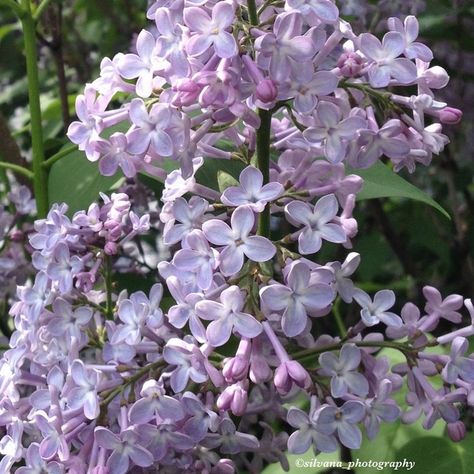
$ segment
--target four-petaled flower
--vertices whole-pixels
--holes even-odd
[[[362,290],[356,289],[354,293],[354,298],[358,304],[363,308],[360,313],[363,323],[367,326],[373,326],[381,322],[385,323],[388,326],[401,327],[403,323],[402,319],[394,313],[388,311],[395,303],[395,295],[393,291],[389,290],[383,290],[376,292],[373,302],[369,295]]]
[[[236,286],[230,286],[221,293],[219,302],[208,300],[199,301],[196,305],[196,314],[203,319],[212,321],[207,328],[206,332],[209,344],[215,347],[223,346],[229,339],[233,329],[237,330],[242,337],[253,338],[259,335],[262,331],[262,325],[252,315],[242,312],[245,302],[243,292]]]

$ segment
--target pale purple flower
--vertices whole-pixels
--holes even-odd
[[[155,380],[148,380],[144,383],[140,392],[141,398],[136,401],[131,407],[129,413],[130,421],[135,424],[142,424],[146,423],[154,417],[156,413],[164,420],[178,421],[184,418],[184,411],[179,401],[174,398],[164,394],[164,388]]]
[[[339,12],[335,4],[329,0],[286,0],[285,5],[285,9],[290,11],[295,10],[299,12],[304,16],[313,16],[325,23],[334,23],[338,20]]]
[[[206,332],[209,343],[214,347],[218,347],[226,343],[229,339],[234,328],[241,336],[249,338],[254,338],[262,332],[262,324],[249,314],[241,312],[245,304],[244,293],[235,285],[224,290],[220,296],[220,302],[205,300],[201,301],[196,304],[196,312],[200,318],[212,321],[207,328]]]
[[[430,316],[430,320],[439,320],[440,317],[454,323],[460,323],[462,319],[461,314],[457,311],[463,306],[463,299],[461,295],[455,294],[450,295],[443,299],[440,292],[436,288],[429,286],[425,286],[422,291],[427,301],[425,308],[426,313]]]
[[[280,82],[286,79],[297,62],[303,62],[311,59],[315,52],[312,41],[311,36],[301,36],[302,28],[302,16],[296,12],[290,12],[278,15],[273,28],[273,33],[267,33],[258,37],[255,42],[255,48],[259,53],[257,57],[257,62],[260,67],[269,70],[272,79]]]
[[[121,168],[125,176],[130,178],[136,175],[136,162],[133,156],[127,151],[128,147],[128,140],[126,135],[117,131],[116,133],[112,134],[108,140],[101,139],[97,141],[95,145],[101,156],[99,163],[99,169],[102,175],[107,176],[113,176],[119,167]]]
[[[373,302],[369,295],[362,290],[356,289],[353,297],[362,308],[361,312],[360,312],[362,320],[366,326],[373,326],[381,322],[382,322],[388,326],[399,327],[403,325],[402,319],[394,313],[388,311],[395,303],[395,295],[393,291],[389,290],[381,290],[376,293]]]
[[[343,263],[337,262],[330,262],[328,265],[334,270],[335,287],[336,291],[344,302],[349,303],[353,301],[354,286],[353,282],[349,277],[355,273],[360,263],[360,254],[351,251],[347,256]]]
[[[63,433],[57,428],[58,420],[56,416],[48,417],[46,413],[42,411],[37,411],[34,418],[36,425],[41,432],[43,438],[40,444],[39,453],[42,458],[46,460],[50,460],[57,456],[61,462],[65,462],[70,456],[70,449]]]
[[[24,287],[19,287],[18,290],[19,296],[28,308],[27,311],[29,318],[32,322],[36,321],[41,312],[51,301],[52,297],[50,287],[50,281],[45,272],[41,271],[36,274],[34,285],[30,288]]]
[[[83,269],[83,263],[79,256],[75,255],[71,256],[67,244],[61,242],[55,247],[53,254],[53,260],[47,267],[46,272],[49,278],[56,282],[57,282],[60,293],[68,293],[73,288],[73,278]]]
[[[206,334],[204,326],[196,313],[195,308],[196,303],[204,299],[204,296],[200,293],[190,293],[186,292],[184,286],[179,278],[171,276],[166,279],[167,287],[177,304],[170,307],[168,311],[168,320],[170,324],[177,328],[183,328],[186,323],[188,323],[191,332],[198,342],[202,343],[206,342]]]
[[[182,431],[196,441],[201,441],[206,435],[210,429],[215,432],[218,427],[219,418],[215,411],[211,410],[204,404],[202,402],[197,395],[191,392],[185,392],[182,397],[181,400],[182,405],[185,410],[187,417],[186,421],[183,426]]]
[[[389,379],[384,379],[379,384],[376,391],[375,396],[365,401],[367,415],[364,421],[368,439],[374,439],[378,433],[381,421],[390,422],[394,422],[400,415],[401,411],[395,402],[395,401],[389,398],[392,391],[392,384]]]
[[[182,245],[183,248],[176,253],[173,259],[174,265],[181,270],[195,272],[197,277],[196,282],[202,290],[206,290],[210,288],[213,280],[213,273],[218,265],[218,252],[209,246],[208,242],[202,231],[194,230],[183,240]]]
[[[389,30],[398,32],[404,37],[405,43],[405,48],[403,54],[410,59],[419,59],[426,62],[431,62],[433,58],[433,52],[425,45],[415,41],[419,33],[419,24],[417,18],[412,15],[408,15],[405,19],[403,23],[400,19],[395,17],[389,18],[387,22]]]
[[[204,220],[204,215],[209,207],[209,203],[204,199],[197,196],[192,196],[188,203],[184,198],[179,197],[173,202],[172,209],[172,219],[166,223],[164,231],[163,240],[166,245],[173,245],[180,241],[190,232],[195,229],[200,229]]]
[[[404,324],[400,327],[389,326],[386,330],[387,336],[393,339],[402,339],[403,337],[407,337],[411,339],[417,338],[421,341],[426,341],[426,337],[420,329],[420,326],[426,318],[420,318],[420,309],[412,303],[407,303],[402,307],[401,314],[401,318]]]
[[[173,338],[168,340],[163,350],[163,357],[166,362],[177,367],[171,372],[170,379],[170,384],[173,391],[178,393],[184,390],[190,379],[194,382],[200,384],[206,381],[208,377],[204,364],[204,356],[196,345],[182,340],[178,338]]]
[[[369,82],[374,87],[379,88],[388,86],[392,77],[401,84],[408,84],[414,81],[417,76],[417,70],[415,65],[410,59],[398,57],[405,51],[406,44],[404,37],[398,32],[392,31],[385,34],[381,43],[375,36],[369,33],[364,33],[360,35],[359,40],[360,51],[368,58],[372,61],[368,71]]]
[[[295,407],[291,407],[288,412],[287,417],[287,421],[292,427],[298,429],[290,435],[288,442],[288,449],[291,454],[304,454],[312,445],[315,452],[333,452],[337,450],[338,444],[334,436],[325,434],[318,430],[318,426],[317,417],[313,416],[311,417],[303,411]]]
[[[64,467],[60,464],[54,461],[50,462],[47,462],[41,458],[39,450],[39,444],[35,443],[31,443],[26,452],[26,466],[20,467],[14,472],[21,474],[42,474],[46,472],[49,474],[64,474]]]
[[[248,403],[248,381],[247,383],[240,381],[225,388],[216,400],[216,405],[219,410],[225,411],[230,410],[234,416],[244,416]]]
[[[314,207],[305,202],[299,201],[293,201],[286,205],[285,209],[285,213],[289,221],[296,225],[303,225],[304,227],[298,236],[298,247],[299,251],[302,255],[306,255],[318,252],[322,244],[322,239],[336,243],[342,243],[346,241],[347,237],[341,225],[332,222],[337,214],[339,207],[336,197],[332,194],[325,196],[318,200]]]
[[[331,376],[331,393],[333,397],[339,398],[343,397],[350,392],[361,397],[366,396],[369,390],[369,385],[366,378],[362,374],[357,371],[361,361],[361,351],[353,344],[343,344],[338,358],[333,352],[325,352],[319,356],[319,363],[321,367],[321,374]]]
[[[334,293],[329,285],[318,283],[310,284],[311,274],[309,267],[305,263],[299,262],[293,265],[287,277],[287,281],[286,285],[276,283],[265,287],[260,290],[260,297],[264,306],[263,307],[273,311],[283,311],[282,322],[282,327],[284,332],[287,336],[292,337],[301,334],[305,328],[307,323],[307,315],[322,309],[330,305],[334,298]]]
[[[97,389],[100,379],[100,372],[93,369],[87,369],[81,360],[75,360],[72,364],[70,371],[73,384],[74,384],[72,389],[68,391],[67,398],[69,407],[73,409],[83,407],[84,414],[88,419],[92,420],[96,419],[99,414],[100,409]]]
[[[153,83],[154,73],[164,68],[169,63],[155,54],[156,38],[149,32],[143,29],[137,37],[136,44],[137,54],[126,54],[121,56],[118,61],[117,66],[120,73],[125,79],[133,79],[137,78],[136,87],[136,92],[138,96],[145,98],[149,97],[153,91]]]
[[[175,456],[174,451],[188,451],[196,445],[193,440],[187,435],[180,432],[174,424],[165,422],[159,424],[157,427],[150,424],[140,426],[140,436],[146,440],[147,444],[147,450],[152,454],[155,461],[160,461],[168,455],[172,453],[172,458]]]
[[[263,185],[263,176],[260,170],[252,166],[247,166],[239,175],[240,186],[233,186],[226,188],[221,197],[221,201],[228,206],[236,206],[246,205],[256,212],[262,212],[266,205],[270,202],[275,200],[283,194],[284,190],[283,186],[279,183],[275,182],[271,182]]]
[[[95,144],[103,127],[100,115],[106,108],[107,103],[97,97],[97,93],[95,89],[92,85],[87,85],[84,92],[76,97],[75,108],[79,121],[75,121],[70,124],[67,133],[68,138],[74,143],[78,145],[79,150],[85,151],[87,158],[92,161],[96,161],[100,156]]]
[[[219,433],[211,433],[202,443],[205,447],[212,448],[220,447],[220,452],[227,454],[236,454],[242,451],[253,450],[258,449],[259,445],[258,439],[253,435],[237,431],[235,425],[231,419],[226,417],[220,422],[219,429]]]
[[[410,146],[401,134],[401,125],[399,120],[393,119],[385,123],[378,131],[364,130],[360,132],[360,142],[362,146],[357,158],[357,167],[366,168],[371,166],[383,155],[396,160],[405,157],[410,151]]]
[[[57,298],[53,303],[53,312],[54,316],[48,323],[47,327],[49,332],[54,336],[61,336],[66,334],[70,337],[74,337],[79,340],[83,329],[91,319],[93,315],[93,312],[91,308],[86,306],[81,306],[73,309],[71,304],[62,298]]]
[[[107,460],[107,467],[110,473],[119,474],[124,474],[129,472],[130,460],[137,466],[146,467],[153,465],[153,457],[150,452],[140,445],[138,435],[132,428],[128,428],[121,432],[119,436],[115,434],[105,427],[100,426],[95,428],[94,435],[97,444],[101,447],[112,451]]]
[[[232,4],[223,1],[218,3],[213,7],[211,18],[204,9],[196,7],[185,8],[183,14],[185,24],[195,33],[187,42],[186,49],[191,56],[199,56],[213,46],[217,55],[222,58],[229,58],[237,54],[237,45],[233,36],[227,31],[234,21],[234,8]]]
[[[296,111],[302,114],[310,114],[315,108],[319,101],[319,97],[328,95],[334,92],[338,84],[339,80],[336,75],[328,71],[319,71],[315,73],[312,63],[304,63],[299,66],[298,71],[280,91],[280,97],[294,97],[294,107]]]
[[[207,240],[216,245],[223,246],[219,256],[219,268],[224,276],[230,276],[236,273],[242,268],[244,261],[244,255],[254,262],[264,262],[272,259],[276,252],[276,248],[267,238],[260,236],[250,235],[254,226],[255,221],[255,217],[251,208],[247,206],[241,206],[233,211],[231,218],[231,227],[223,221],[216,219],[212,219],[205,222],[202,227]]]
[[[173,141],[168,131],[172,118],[172,112],[170,106],[166,104],[154,104],[148,112],[143,100],[139,99],[133,99],[130,104],[129,112],[131,121],[135,126],[134,130],[128,134],[128,148],[130,153],[139,154],[146,152],[151,145],[154,152],[163,157],[170,157],[174,151]]]
[[[332,435],[337,432],[338,438],[343,445],[351,449],[359,449],[362,441],[362,435],[357,423],[363,420],[366,410],[362,402],[350,400],[345,402],[341,407],[337,407],[329,405],[325,405],[318,410],[317,419],[317,424],[318,430],[327,435]]]
[[[326,158],[332,163],[338,163],[344,160],[347,153],[348,144],[350,140],[357,136],[358,131],[366,128],[366,120],[359,116],[351,116],[343,119],[342,112],[338,106],[330,102],[323,101],[317,106],[315,114],[317,125],[306,129],[303,133],[304,138],[312,145],[324,145],[324,150]]]
[[[458,377],[459,377],[469,383],[474,383],[474,359],[472,358],[462,356],[469,350],[469,343],[467,339],[462,337],[457,337],[452,341],[450,357],[445,367],[443,368],[442,375],[444,379],[447,383],[455,383]]]

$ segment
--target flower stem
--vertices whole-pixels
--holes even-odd
[[[259,22],[258,17],[257,9],[255,0],[247,0],[247,4],[249,17],[249,20],[252,26],[257,26]]]
[[[44,152],[42,119],[40,103],[40,93],[37,58],[36,29],[31,9],[30,0],[21,0],[21,7],[23,14],[20,18],[22,23],[24,39],[26,63],[30,114],[33,163],[33,186],[39,218],[45,217],[48,210],[48,177],[46,169],[42,165],[44,158]]]
[[[257,131],[256,142],[257,164],[263,176],[263,184],[267,184],[269,181],[270,153],[270,145],[271,123],[272,113],[267,110],[259,109],[258,113],[261,121],[260,127]],[[258,235],[269,237],[270,231],[270,206],[268,203],[259,215],[258,228]]]
[[[43,162],[42,165],[44,168],[49,169],[53,166],[52,165],[62,158],[72,153],[78,149],[77,145],[70,145],[68,146],[63,148]]]
[[[28,169],[22,166],[11,163],[4,162],[0,162],[0,168],[7,170],[10,170],[14,172],[22,175],[26,177],[31,180],[33,179],[33,173]]]
[[[368,347],[391,348],[396,349],[404,353],[421,349],[419,348],[413,348],[404,344],[387,341],[341,341],[341,342],[318,347],[305,349],[296,353],[290,354],[290,357],[295,360],[300,360],[315,355],[330,351],[338,350],[346,343],[350,343],[360,347]]]

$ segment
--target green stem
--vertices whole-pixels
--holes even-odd
[[[338,329],[340,334],[342,338],[345,338],[347,334],[347,330],[344,323],[340,310],[340,299],[337,299],[333,307],[333,312]]]
[[[35,24],[31,10],[30,0],[21,0],[21,7],[24,14],[21,18],[23,28],[26,62],[31,128],[32,149],[33,159],[33,174],[34,172],[33,186],[39,218],[45,217],[48,210],[48,193],[47,188],[48,182],[48,178],[46,170],[42,165],[44,161],[44,149],[43,138],[42,117],[40,103],[40,92],[38,72],[37,55],[36,32]]]
[[[350,341],[351,344],[354,344],[359,347],[368,347],[391,348],[396,349],[404,353],[416,350],[417,351],[421,349],[420,347],[415,349],[407,345],[394,342],[386,341]],[[348,341],[341,342],[327,345],[314,348],[305,349],[301,351],[291,354],[291,357],[295,360],[299,360],[304,359],[310,356],[321,354],[321,353],[331,351],[338,350]]]
[[[258,17],[257,9],[255,0],[247,0],[247,4],[249,17],[250,24],[253,26],[257,26],[259,22]]]
[[[8,7],[12,9],[16,15],[21,19],[24,14],[24,12],[21,6],[14,0],[0,0],[0,5],[3,5]]]
[[[22,175],[26,177],[31,180],[35,179],[34,178],[33,172],[22,166],[11,163],[4,162],[0,162],[0,168],[13,171],[14,172]]]
[[[41,2],[36,9],[33,16],[34,21],[37,22],[40,18],[42,14],[47,7],[51,1],[52,0],[42,0]]]
[[[77,145],[70,145],[62,149],[42,163],[42,166],[47,169],[51,168],[53,164],[60,160],[62,158],[77,150]]]
[[[272,116],[271,111],[260,109],[258,111],[261,122],[259,129],[257,130],[256,143],[257,165],[263,176],[263,184],[267,184],[269,181],[270,153],[271,120]],[[258,227],[258,235],[269,237],[270,231],[270,206],[268,203],[259,216]]]
[[[112,289],[112,266],[111,257],[107,255],[105,258],[105,275],[106,297],[106,316],[108,320],[113,320],[113,312]]]

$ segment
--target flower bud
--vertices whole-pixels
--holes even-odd
[[[256,90],[256,96],[261,102],[268,103],[272,102],[276,99],[278,92],[277,87],[271,79],[264,79],[257,85]]]
[[[353,52],[342,53],[339,58],[337,64],[342,74],[346,77],[355,77],[359,75],[363,67],[363,58],[357,54]]]
[[[439,116],[440,121],[444,124],[448,124],[452,125],[457,124],[461,121],[463,115],[462,111],[456,108],[449,107],[445,107],[444,109],[440,111]]]
[[[449,436],[452,441],[457,442],[461,441],[465,437],[466,433],[466,428],[463,422],[458,420],[458,421],[450,423],[447,424],[447,432]]]
[[[285,361],[275,370],[274,384],[279,393],[283,395],[289,394],[294,382],[298,387],[303,388],[308,386],[310,382],[310,378],[308,372],[296,361]]]
[[[242,416],[245,412],[247,406],[248,400],[248,396],[247,391],[244,387],[242,383],[238,383],[230,386],[226,388],[218,398],[216,402],[217,406],[220,410],[228,410],[230,409],[233,414],[237,416]]]
[[[107,255],[113,255],[117,254],[118,250],[118,247],[116,243],[114,242],[107,242],[104,247],[104,250]]]
[[[227,360],[224,365],[222,372],[226,381],[229,383],[236,382],[245,378],[247,374],[249,367],[249,362],[248,358],[242,355],[238,355],[234,357]]]
[[[435,66],[428,69],[424,72],[422,76],[425,80],[427,86],[432,89],[440,89],[445,87],[449,81],[449,76],[444,68],[439,66]]]
[[[233,474],[235,473],[235,469],[233,461],[229,459],[220,459],[216,465],[212,468],[211,473],[214,474]]]

